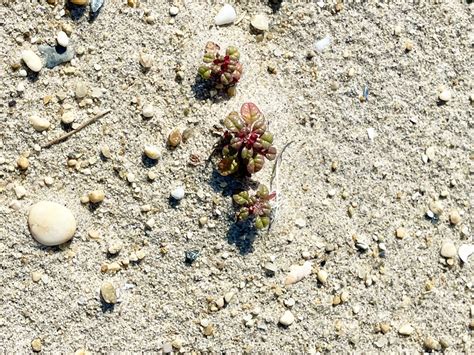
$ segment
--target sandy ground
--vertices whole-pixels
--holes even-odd
[[[346,5],[339,13],[330,4],[322,8],[314,3],[286,2],[272,8],[267,2],[235,3],[238,18],[246,14],[237,25],[214,27],[213,19],[220,6],[188,1],[176,3],[181,11],[173,19],[168,13],[170,2],[143,0],[138,8],[129,8],[124,1],[107,1],[102,11],[92,23],[86,15],[74,20],[67,13],[61,16],[62,0],[55,7],[44,1],[3,1],[0,10],[0,268],[0,347],[3,352],[32,352],[32,340],[40,339],[44,353],[71,353],[83,348],[93,353],[158,351],[162,349],[189,352],[213,351],[282,353],[372,351],[421,352],[430,337],[439,350],[456,353],[472,351],[473,264],[441,258],[440,247],[448,239],[458,246],[472,241],[473,106],[469,96],[473,94],[473,6],[459,1],[443,1],[436,5],[384,4],[380,1]],[[278,206],[271,232],[254,235],[234,223],[231,195],[238,184],[217,174],[213,162],[205,163],[217,138],[212,133],[226,115],[249,100],[257,104],[269,120],[278,150],[293,141],[285,152],[273,188],[278,192]],[[196,73],[206,41],[239,47],[245,71],[236,96],[228,100],[202,100],[196,97]],[[42,199],[60,202],[73,211],[79,226],[72,242],[58,248],[43,247],[32,239],[26,222],[29,206]],[[54,43],[55,34],[65,23],[72,28],[71,45],[78,53],[72,62],[51,69],[43,68],[36,80],[23,77],[10,66],[20,62],[20,50]],[[67,140],[44,150],[40,145],[64,133],[59,117],[68,104],[80,123],[102,109],[112,109],[111,113]],[[286,288],[282,283],[292,264],[302,264],[306,258],[314,264],[312,275]],[[174,127],[194,129],[193,138],[173,151],[166,147],[166,137]],[[265,13],[272,23],[262,42],[249,30],[250,18],[257,13]],[[147,257],[115,273],[101,273],[101,264],[125,260],[140,249]],[[107,280],[118,289],[120,302],[111,308],[100,301],[99,288]],[[80,203],[80,197],[93,189],[104,189],[107,198],[95,211]],[[154,143],[162,149],[162,157],[154,167],[142,163],[143,144]],[[36,133],[27,121],[33,113],[49,119],[53,126],[46,132]],[[169,203],[170,190],[182,182],[187,194],[180,204]],[[151,71],[143,73],[137,60],[141,50],[155,57]],[[437,221],[424,217],[431,202],[439,200],[444,210]],[[310,53],[316,40],[328,35],[333,41],[324,53]],[[82,103],[73,96],[78,81],[87,83],[90,95]],[[29,153],[30,166],[25,173],[16,169],[17,156]],[[296,319],[288,328],[278,325],[279,318],[289,308]],[[254,179],[269,184],[273,164],[268,164]],[[155,105],[156,115],[145,121],[140,113],[144,103]],[[235,295],[226,307],[216,310],[215,301],[230,291]],[[124,243],[119,256],[108,256],[107,247],[119,239]],[[199,249],[200,255],[192,266],[185,265],[184,252]],[[444,86],[454,96],[447,104],[439,105],[438,94]],[[327,283],[318,283],[316,274],[322,268],[330,274]],[[449,213],[458,210],[462,221],[454,226],[449,223]],[[264,266],[272,260],[277,268],[275,276],[267,276]],[[18,200],[14,188],[21,184],[28,194]],[[413,333],[407,336],[398,333],[401,326],[412,325]],[[113,157],[104,160],[99,153],[105,144]],[[190,153],[200,156],[199,166],[189,165]],[[403,239],[396,238],[395,231],[402,226],[408,233]],[[354,241],[364,242],[370,250],[360,253]],[[156,20],[151,25],[144,20],[146,8]],[[359,100],[366,86],[369,90],[368,102]],[[67,167],[72,157],[81,163],[79,167]],[[385,258],[379,255],[380,242],[386,244]],[[334,298],[343,293],[344,302],[334,306]],[[183,81],[176,81],[176,70],[185,73]],[[144,224],[152,217],[156,223],[151,229]],[[197,220],[208,216],[208,223],[201,227]],[[414,45],[412,51],[404,51],[408,40]],[[90,238],[91,231],[98,231],[101,239]],[[368,138],[368,128],[375,129],[375,138]],[[36,271],[42,278],[35,283],[31,277]],[[143,205],[151,205],[151,212],[141,212]],[[45,177],[55,179],[50,187],[45,184]],[[152,182],[147,178],[151,171],[158,177]],[[126,181],[132,173],[136,181]]]

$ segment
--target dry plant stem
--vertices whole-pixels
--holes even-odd
[[[61,142],[67,139],[68,138],[81,130],[94,122],[98,119],[104,116],[109,113],[110,113],[111,109],[108,109],[104,111],[100,113],[99,113],[90,119],[82,123],[80,126],[73,130],[57,138],[50,141],[43,145],[42,144],[42,148],[48,148],[51,146]]]

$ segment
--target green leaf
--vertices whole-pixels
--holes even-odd
[[[218,169],[221,175],[223,176],[227,176],[232,174],[238,171],[239,167],[239,164],[237,159],[233,156],[229,157],[227,157],[222,159],[218,164]]]
[[[256,195],[259,197],[264,198],[268,196],[269,192],[269,191],[266,185],[262,184],[260,184],[257,189]]]
[[[244,207],[243,207],[238,211],[237,215],[237,219],[240,220],[246,220],[249,216],[249,212],[248,208]]]
[[[268,148],[268,149],[265,153],[265,157],[270,161],[275,159],[276,157],[277,151],[275,147],[272,146]]]
[[[250,149],[244,146],[242,149],[241,153],[241,157],[246,160],[250,160],[253,156],[253,150],[251,147]]]
[[[264,164],[264,156],[260,154],[256,154],[255,156],[248,161],[247,165],[247,169],[248,173],[252,174],[261,170]]]
[[[228,55],[231,59],[236,61],[237,60],[240,58],[240,54],[237,48],[233,46],[231,46],[226,49],[226,55]]]
[[[233,197],[234,202],[238,204],[239,205],[244,205],[249,203],[249,195],[248,191],[243,191],[238,194],[234,194]]]
[[[228,130],[234,133],[239,133],[242,128],[243,128],[245,123],[236,111],[232,111],[224,120],[224,124]]]
[[[211,77],[212,71],[207,67],[203,65],[201,66],[200,66],[198,70],[198,74],[204,79],[207,80]]]

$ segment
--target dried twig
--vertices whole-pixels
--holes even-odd
[[[73,130],[65,134],[42,145],[42,148],[48,148],[53,145],[61,142],[67,139],[68,138],[81,130],[107,114],[112,110],[109,109],[99,113],[90,119],[82,123],[80,126]]]

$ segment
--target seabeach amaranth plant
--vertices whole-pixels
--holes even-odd
[[[226,49],[225,55],[218,54],[220,47],[215,43],[210,41],[206,45],[203,60],[205,64],[200,66],[198,72],[201,77],[205,80],[210,80],[215,89],[226,92],[228,96],[235,96],[235,86],[240,79],[243,69],[242,64],[239,62],[240,54],[236,47],[231,46]]]
[[[236,215],[239,221],[245,220],[249,218],[254,218],[254,224],[257,229],[267,228],[270,225],[271,209],[270,201],[276,196],[276,192],[269,193],[268,188],[261,183],[254,194],[250,194],[249,191],[243,191],[237,194],[233,195],[233,200],[240,208]]]
[[[224,121],[224,124],[227,129],[222,139],[222,158],[218,165],[218,169],[221,175],[226,176],[234,174],[248,176],[262,169],[265,159],[274,160],[276,156],[276,148],[272,146],[273,140],[273,135],[267,131],[267,125],[263,115],[255,104],[251,103],[244,103],[241,108],[240,116],[236,111],[230,113]]]

